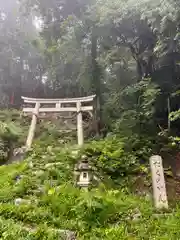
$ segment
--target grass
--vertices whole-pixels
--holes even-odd
[[[62,234],[58,232],[58,229],[67,229],[77,233],[77,239],[84,240],[108,239],[117,240],[142,240],[150,239],[155,240],[173,240],[180,239],[180,231],[179,227],[180,217],[180,211],[178,207],[171,209],[172,215],[162,215],[156,219],[153,214],[157,211],[153,207],[151,202],[126,192],[122,189],[108,189],[102,184],[88,192],[81,191],[73,185],[73,178],[72,174],[74,164],[78,157],[74,157],[71,152],[73,148],[65,149],[43,145],[37,145],[24,162],[0,167],[0,239],[34,239],[38,240],[47,239],[51,240],[55,239],[66,239]],[[15,205],[15,201],[18,197],[24,199],[31,201],[19,205]],[[46,165],[50,163],[59,163],[55,165]]]

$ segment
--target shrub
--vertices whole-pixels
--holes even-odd
[[[59,147],[47,146],[43,144],[34,148],[24,163],[0,167],[0,239],[50,239],[48,240],[58,239],[57,234],[51,229],[68,229],[77,232],[78,239],[83,240],[91,239],[89,240],[101,239],[108,240],[112,239],[116,240],[120,239],[124,240],[129,239],[137,240],[142,239],[153,239],[157,240],[164,239],[172,240],[180,238],[179,223],[180,212],[178,207],[172,210],[173,215],[160,215],[157,219],[153,215],[156,211],[152,206],[152,202],[126,192],[123,187],[116,187],[116,190],[107,188],[106,185],[100,184],[98,188],[94,188],[87,192],[74,187],[72,183],[72,172],[75,161],[79,160],[80,155],[84,153],[88,154],[100,166],[104,167],[100,170],[106,169],[104,157],[106,153],[110,161],[117,163],[112,166],[122,173],[126,171],[130,174],[139,171],[138,159],[135,157],[135,166],[137,166],[137,170],[133,170],[132,160],[127,158],[128,155],[126,145],[123,141],[116,138],[108,138],[97,142],[89,143],[76,157],[72,156],[71,147],[68,149],[63,149]],[[15,205],[14,200],[19,197],[29,200],[30,204]],[[120,158],[128,160],[122,160],[122,165],[118,162]],[[34,233],[26,229],[37,229]],[[106,162],[111,171],[111,163]],[[107,170],[106,175],[114,172]],[[121,180],[126,177],[122,175]],[[36,192],[40,189],[40,194]]]
[[[148,149],[143,146],[139,148],[135,148],[135,144],[137,145],[138,143],[134,141],[134,147],[130,146],[130,140],[125,138],[121,138],[116,136],[111,136],[99,141],[93,141],[89,144],[83,149],[83,153],[88,156],[93,167],[96,173],[100,176],[106,177],[110,179],[119,184],[123,183],[123,180],[126,180],[130,178],[146,171],[146,167],[142,165],[142,156],[144,152],[146,153],[144,161],[145,165],[147,162],[147,160],[150,155],[151,149]]]
[[[1,163],[5,162],[9,158],[12,153],[13,145],[18,139],[21,133],[21,129],[16,125],[12,122],[1,122],[0,120],[0,161]]]

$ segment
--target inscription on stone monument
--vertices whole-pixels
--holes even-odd
[[[150,158],[150,164],[152,177],[153,193],[153,195],[156,209],[157,208],[168,208],[168,202],[167,198],[165,181],[164,177],[164,173],[163,169],[162,160],[161,156],[157,155],[155,155]]]

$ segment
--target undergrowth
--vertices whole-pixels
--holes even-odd
[[[0,167],[0,239],[47,239],[51,240],[56,239],[67,239],[57,231],[65,229],[76,232],[77,238],[82,240],[89,239],[111,239],[115,240],[124,239],[130,239],[134,240],[145,239],[167,239],[169,240],[180,239],[179,221],[180,215],[180,211],[178,207],[170,210],[172,214],[164,214],[154,217],[156,212],[152,205],[152,201],[144,198],[136,196],[128,191],[125,185],[115,183],[113,187],[109,187],[103,179],[110,174],[109,170],[102,175],[101,183],[97,186],[88,192],[81,190],[74,186],[73,172],[74,164],[80,159],[81,155],[86,153],[92,161],[95,170],[103,168],[103,164],[109,163],[109,169],[112,164],[112,171],[117,170],[120,174],[122,171],[121,177],[115,180],[123,182],[124,172],[129,168],[129,174],[134,174],[134,169],[139,169],[135,156],[128,159],[126,155],[124,145],[116,139],[111,139],[113,138],[87,144],[79,152],[75,146],[64,148],[43,144],[36,144],[34,148],[29,154],[24,162],[14,164]],[[26,201],[19,204],[15,204],[18,197]],[[122,160],[122,164],[118,163],[118,159]],[[132,168],[132,164],[136,164],[136,168]]]
[[[13,109],[9,110],[0,110],[0,165],[5,163],[12,158],[14,149],[19,148],[25,145],[26,140],[31,122],[31,115],[26,115],[18,110]],[[45,119],[38,119],[35,134],[35,142],[47,142],[47,146],[51,141],[51,144],[59,145],[63,145],[71,142],[71,143],[76,141],[76,131],[66,131],[63,126],[61,126],[62,123],[57,120],[56,121]]]

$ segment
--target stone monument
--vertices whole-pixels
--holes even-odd
[[[163,169],[162,160],[161,156],[157,155],[155,155],[150,158],[150,163],[152,179],[153,190],[153,194],[155,205],[155,207],[159,209],[162,208],[168,208],[168,202],[167,198],[165,181],[164,177],[164,173]]]

